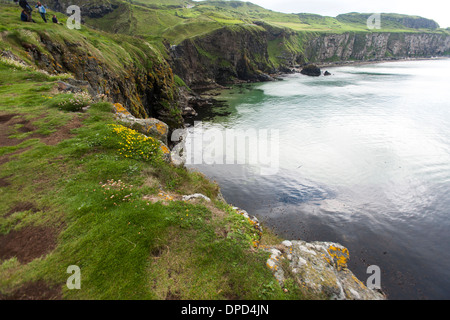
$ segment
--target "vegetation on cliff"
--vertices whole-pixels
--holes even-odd
[[[110,102],[91,102],[87,111],[66,111],[59,106],[75,99],[75,95],[59,91],[57,82],[71,78],[68,74],[55,76],[4,56],[0,62],[0,234],[0,298],[13,299],[299,299],[315,297],[289,280],[285,283],[286,293],[278,283],[265,263],[270,254],[258,247],[275,239],[267,231],[261,236],[250,221],[218,198],[218,187],[200,174],[172,166],[161,160],[154,141],[116,123]],[[81,268],[81,290],[70,290],[66,287],[67,269],[71,264]],[[211,203],[201,200],[183,201],[181,195],[201,193],[211,198]]]
[[[80,30],[70,30],[65,25],[45,24],[36,19],[37,23],[22,23],[18,17],[20,12],[16,6],[2,4],[2,9],[0,13],[0,26],[1,34],[0,51],[5,52],[28,64],[34,65],[52,74],[65,73],[72,73],[76,79],[88,81],[96,93],[106,95],[113,101],[123,103],[133,115],[140,117],[156,117],[165,121],[173,127],[180,127],[183,123],[180,107],[177,101],[178,90],[172,70],[160,51],[145,41],[122,34],[113,34],[100,31],[96,31],[85,26]],[[58,13],[59,20],[65,23],[67,17]]]
[[[33,298],[28,289],[37,284],[42,290],[37,298],[100,299],[290,299],[323,298],[299,285],[294,277],[286,277],[281,287],[265,264],[269,254],[262,246],[279,242],[270,232],[258,233],[252,222],[220,199],[218,187],[200,174],[174,167],[163,161],[158,141],[116,123],[112,110],[114,102],[122,104],[137,118],[155,117],[164,121],[173,129],[183,125],[179,87],[240,80],[263,81],[271,73],[311,60],[341,59],[326,43],[338,43],[340,47],[363,42],[368,34],[379,39],[358,22],[335,18],[276,13],[252,4],[234,1],[216,1],[100,0],[90,1],[72,0],[83,8],[85,25],[79,30],[69,30],[63,25],[20,22],[18,7],[2,2],[0,14],[0,169],[0,297]],[[78,265],[82,271],[82,290],[69,290],[65,285],[68,265]],[[404,42],[404,33],[418,34],[423,31],[395,22],[390,25]],[[62,92],[61,81],[70,81],[87,87],[84,93]],[[202,193],[213,201],[183,201],[182,195]],[[68,2],[49,0],[52,9],[64,12]],[[446,36],[449,31],[427,30],[432,35]],[[58,18],[64,23],[67,16],[58,13]]]
[[[237,80],[256,81],[264,81],[268,79],[266,74],[281,72],[288,72],[297,65],[310,62],[335,62],[345,60],[361,60],[440,55],[447,53],[450,48],[450,35],[447,30],[439,28],[438,24],[432,20],[420,17],[395,14],[381,14],[381,29],[370,29],[366,23],[371,14],[352,13],[331,17],[303,13],[295,14],[288,14],[271,11],[248,2],[238,1],[190,1],[176,0],[170,1],[152,0],[144,1],[100,0],[80,3],[87,11],[96,13],[83,16],[86,24],[106,31],[137,36],[147,41],[157,48],[172,67],[174,72],[189,86],[195,89],[203,89],[216,83],[223,84],[232,83]],[[50,5],[59,10],[64,7],[64,1],[53,0]],[[401,41],[397,35],[403,36],[408,34],[412,36]],[[385,40],[374,43],[380,33]],[[223,43],[232,44],[225,47]]]

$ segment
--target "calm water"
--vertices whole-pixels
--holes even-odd
[[[257,165],[197,165],[193,166],[218,182],[227,201],[248,211],[262,220],[284,238],[338,242],[349,248],[351,255],[350,268],[364,283],[368,277],[366,270],[369,265],[378,265],[382,271],[382,287],[390,299],[450,299],[450,163],[450,60],[399,62],[332,68],[327,69],[334,75],[329,77],[311,78],[299,74],[286,76],[283,81],[241,86],[226,91],[218,98],[227,102],[226,106],[218,106],[210,113],[200,115],[206,135],[213,129],[260,129],[279,130],[279,172],[269,176],[260,175]]]

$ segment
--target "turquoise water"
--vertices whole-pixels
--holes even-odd
[[[262,220],[284,238],[338,242],[349,248],[351,254],[350,269],[364,282],[369,276],[366,272],[368,265],[378,265],[382,272],[381,284],[390,299],[450,299],[450,211],[450,60],[433,60],[383,63],[370,65],[329,68],[333,76],[314,78],[298,74],[285,76],[282,81],[238,86],[224,92],[218,99],[227,103],[212,110],[202,112],[197,120],[201,120],[205,136],[213,130],[238,129],[268,129],[279,134],[279,169],[274,175],[261,175],[257,164],[246,165],[202,164],[190,165],[218,182],[227,201],[248,211]]]

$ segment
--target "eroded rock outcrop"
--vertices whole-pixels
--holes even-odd
[[[270,61],[267,49],[268,45],[267,39],[268,35],[267,31],[262,27],[255,25],[225,27],[205,35],[185,40],[179,45],[171,47],[172,62],[175,73],[181,76],[188,86],[195,90],[201,90],[217,83],[222,84],[231,83],[236,80],[255,81],[267,81],[271,78],[266,74],[274,71],[273,65]]]
[[[344,300],[383,300],[387,298],[381,291],[367,288],[348,268],[346,263],[349,259],[349,253],[348,249],[339,244],[327,242],[284,241],[280,246],[269,248],[271,255],[267,262],[267,266],[273,271],[274,275],[282,287],[285,280],[285,274],[289,273],[293,275],[299,285],[306,287],[317,294],[329,299]]]
[[[370,33],[357,33],[351,32],[340,34],[326,34],[320,35],[309,40],[305,46],[305,58],[309,61],[317,62],[338,61],[346,61],[350,60],[357,61],[382,60],[392,58],[425,57],[438,56],[446,55],[450,53],[450,35],[431,33],[385,33],[378,32]]]
[[[315,76],[317,77],[321,75],[321,69],[315,65],[314,64],[310,64],[303,67],[300,73],[304,75],[311,76]]]
[[[127,108],[133,116],[140,118],[152,117],[162,120],[172,128],[182,127],[184,123],[181,107],[178,103],[178,89],[174,79],[174,75],[170,66],[160,53],[149,44],[143,41],[138,41],[130,37],[126,44],[115,42],[112,38],[108,44],[102,44],[95,34],[88,38],[75,31],[68,37],[53,37],[46,30],[26,30],[18,41],[14,31],[5,31],[0,34],[1,40],[8,44],[14,43],[15,52],[11,53],[30,64],[51,74],[70,73],[76,81],[81,81],[92,91],[92,95],[105,95],[109,101],[119,102]]]

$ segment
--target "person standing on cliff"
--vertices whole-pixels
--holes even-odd
[[[40,14],[42,18],[45,22],[46,24],[47,22],[46,14],[46,10],[45,6],[42,5],[41,2],[37,2],[36,9],[37,7],[38,11]]]
[[[31,7],[26,0],[13,0],[17,3],[18,2],[20,7],[23,9],[27,16],[29,22],[35,22],[32,18],[32,9]]]

